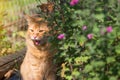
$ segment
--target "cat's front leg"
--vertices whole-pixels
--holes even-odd
[[[56,75],[54,71],[51,72],[47,75],[45,80],[56,80]]]

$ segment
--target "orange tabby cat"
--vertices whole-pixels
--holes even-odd
[[[48,38],[49,34],[48,33],[50,30],[50,28],[48,27],[46,22],[41,19],[43,18],[35,18],[30,16],[26,16],[26,17],[28,24],[29,27],[28,28],[26,38],[27,51],[25,57],[21,66],[21,71],[20,69],[21,75],[23,80],[55,80],[55,69],[53,65],[53,61],[52,63],[54,53],[53,52],[50,48],[50,43],[48,42]]]

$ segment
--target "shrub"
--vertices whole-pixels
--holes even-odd
[[[55,55],[56,63],[60,63],[62,65],[59,68],[58,74],[66,80],[118,80],[120,76],[120,62],[119,64],[120,58],[120,31],[119,33],[120,29],[119,27],[120,23],[120,1],[118,0],[68,0],[55,0],[53,1],[55,6],[54,8],[54,12],[49,14],[47,17],[48,20],[55,25],[54,29],[58,34],[51,38],[53,40],[51,40],[54,44],[55,47],[58,47],[58,53]],[[64,34],[64,38],[62,38],[58,39],[59,34]]]

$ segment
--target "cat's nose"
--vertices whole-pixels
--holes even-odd
[[[38,36],[31,36],[31,39],[35,40],[37,37]]]
[[[38,36],[33,36],[34,39],[38,38],[36,37]]]

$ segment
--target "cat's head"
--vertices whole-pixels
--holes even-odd
[[[26,19],[28,23],[27,37],[29,40],[32,40],[33,44],[37,46],[38,46],[45,43],[46,39],[45,41],[46,37],[50,34],[48,33],[50,30],[46,21],[43,20],[43,18],[28,16],[27,14]]]

